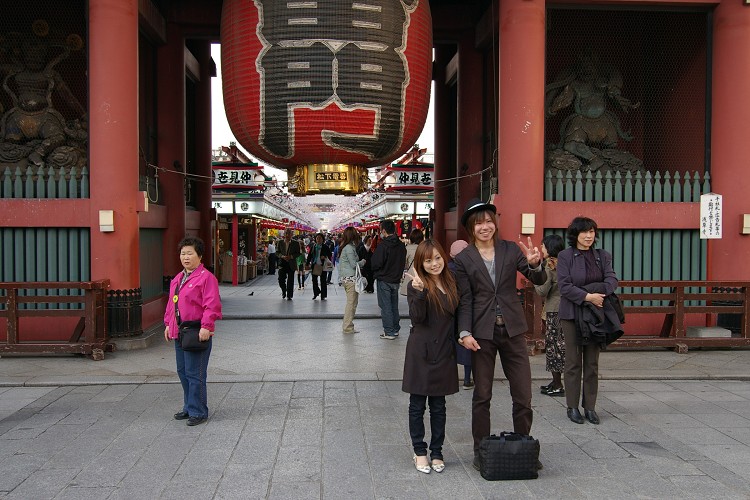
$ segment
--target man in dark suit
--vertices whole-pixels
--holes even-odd
[[[301,253],[300,243],[296,240],[292,240],[292,229],[285,229],[284,240],[278,243],[277,250],[279,269],[279,285],[282,291],[282,299],[292,300],[294,291],[294,276],[297,269],[297,258]]]
[[[531,429],[533,414],[531,406],[531,374],[524,334],[528,329],[516,289],[517,273],[521,273],[536,285],[546,282],[546,272],[541,264],[541,254],[528,238],[528,246],[498,238],[496,207],[474,198],[467,206],[461,220],[469,235],[470,245],[455,258],[457,283],[460,295],[458,318],[459,343],[471,351],[475,382],[472,406],[472,429],[475,457],[473,466],[479,469],[478,452],[481,439],[490,434],[490,408],[496,356],[499,354],[503,370],[508,380],[513,404],[512,413],[515,432],[528,435]]]

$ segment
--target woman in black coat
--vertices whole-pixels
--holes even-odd
[[[456,284],[452,274],[448,269],[446,254],[437,241],[427,240],[419,244],[414,258],[414,274],[407,290],[407,299],[413,328],[408,340],[405,355],[402,390],[410,394],[409,415],[409,427],[414,453],[413,460],[418,471],[428,473],[432,470],[442,472],[445,467],[442,452],[445,435],[446,413],[445,396],[458,392],[458,381],[455,356],[455,312],[459,299]],[[425,429],[423,420],[426,404],[430,408],[431,439],[429,447],[431,460],[427,460],[427,445],[424,441]]]
[[[367,235],[357,248],[358,258],[365,261],[362,271],[363,276],[367,279],[367,285],[364,293],[374,293],[374,285],[373,272],[371,266],[371,261],[374,250],[372,247],[373,238],[371,235]]]

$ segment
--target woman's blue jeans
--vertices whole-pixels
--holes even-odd
[[[208,418],[207,395],[207,368],[212,347],[212,337],[208,342],[208,348],[202,351],[184,351],[177,340],[175,342],[176,364],[177,371],[183,390],[183,411],[188,413],[189,417]]]
[[[409,405],[409,429],[415,456],[427,456],[427,445],[424,441],[425,432],[424,417],[427,402],[429,401],[431,436],[429,448],[431,452],[431,459],[443,459],[442,449],[445,438],[446,416],[446,403],[445,396],[427,396],[411,394]]]

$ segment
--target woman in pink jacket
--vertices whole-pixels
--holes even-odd
[[[166,341],[175,341],[176,361],[177,372],[183,388],[183,409],[174,415],[175,420],[187,420],[187,426],[193,426],[205,422],[208,418],[207,395],[207,369],[215,327],[215,321],[222,318],[218,282],[216,277],[201,264],[204,248],[203,240],[193,237],[187,237],[179,243],[180,260],[185,269],[172,280],[164,321],[166,326],[164,334]],[[200,321],[199,340],[208,344],[206,349],[201,351],[186,351],[182,349],[178,336],[179,324],[185,321]]]

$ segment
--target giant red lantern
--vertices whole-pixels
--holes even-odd
[[[375,166],[387,164],[398,158],[415,143],[424,125],[429,104],[432,50],[431,21],[428,0],[328,0],[322,1],[224,0],[221,29],[223,89],[227,118],[237,140],[254,155],[273,165],[287,168],[313,164]]]

